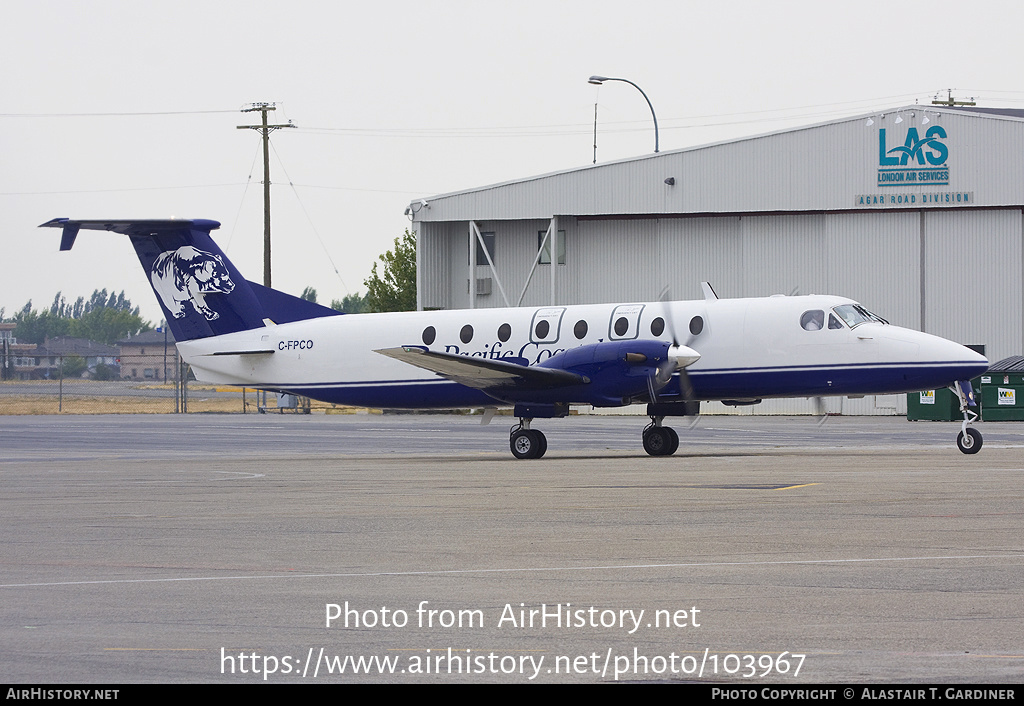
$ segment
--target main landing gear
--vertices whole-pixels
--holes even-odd
[[[968,425],[978,420],[978,414],[969,409],[969,405],[973,404],[973,390],[969,381],[960,381],[949,386],[958,395],[960,402],[960,408],[963,414],[963,420],[961,430],[957,438],[957,445],[960,451],[965,454],[974,454],[979,452],[983,443],[982,433]]]
[[[642,437],[644,450],[651,456],[667,456],[675,453],[679,445],[679,436],[671,427],[662,426],[663,417],[651,416],[652,421],[643,431]]]
[[[513,427],[510,433],[510,446],[512,454],[518,459],[539,459],[544,455],[547,449],[547,441],[545,435],[538,430],[530,429],[531,418],[522,418],[518,427]]]
[[[510,450],[516,459],[538,459],[544,456],[547,449],[547,439],[542,432],[530,428],[533,417],[520,417],[520,424],[510,429]],[[664,416],[651,414],[651,424],[644,428],[642,436],[644,449],[650,456],[670,456],[678,450],[679,438],[675,430],[662,424]]]

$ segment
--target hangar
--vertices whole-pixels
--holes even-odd
[[[1024,110],[913,105],[809,126],[557,172],[416,200],[407,209],[417,235],[418,307],[445,309],[657,300],[667,286],[675,299],[701,298],[701,281],[710,281],[722,298],[793,294],[837,294],[855,299],[892,322],[968,344],[984,344],[990,361],[1024,352]],[[873,399],[829,401],[829,411],[848,413],[903,413],[906,399],[883,395]],[[755,412],[808,412],[808,401],[768,401]]]

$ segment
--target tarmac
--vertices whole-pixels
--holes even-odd
[[[549,437],[544,459],[517,462],[508,451],[508,416],[481,427],[479,417],[442,415],[192,415],[0,416],[0,681],[11,683],[485,683],[696,682],[755,689],[812,683],[1020,683],[1024,675],[1024,543],[1021,536],[1024,423],[981,423],[985,444],[978,455],[962,455],[954,444],[959,423],[911,423],[899,418],[831,417],[821,426],[809,417],[706,417],[675,421],[681,448],[672,458],[648,458],[639,444],[645,418],[589,416],[535,422]]]

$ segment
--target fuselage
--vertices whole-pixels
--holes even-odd
[[[202,381],[289,391],[329,402],[370,407],[423,408],[486,406],[502,403],[484,393],[374,352],[398,346],[412,346],[463,356],[539,364],[571,349],[592,344],[623,341],[674,341],[700,352],[700,359],[686,368],[695,400],[716,400],[898,393],[937,388],[981,374],[989,365],[984,357],[948,340],[881,322],[850,300],[835,295],[757,298],[347,315],[306,320],[178,343],[179,351]],[[671,396],[678,387],[678,379],[661,393]],[[588,402],[584,399],[564,399],[566,403]]]

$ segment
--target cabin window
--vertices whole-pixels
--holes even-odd
[[[424,344],[429,346],[435,341],[436,335],[436,329],[432,326],[427,326],[423,331],[421,338]]]
[[[535,331],[536,337],[539,339],[546,339],[550,331],[550,323],[546,320],[541,320],[536,324]]]
[[[511,326],[507,323],[503,323],[498,329],[497,333],[498,339],[502,342],[507,342],[511,336]]]
[[[695,336],[700,334],[703,330],[704,326],[704,319],[700,316],[694,316],[691,320],[689,324],[689,330],[691,334]]]
[[[824,312],[821,310],[810,310],[803,313],[800,320],[800,324],[803,329],[809,331],[814,331],[821,330],[824,325]]]
[[[460,332],[460,340],[465,344],[469,344],[473,337],[474,331],[472,326],[467,324],[468,325],[463,326]]]
[[[583,339],[587,335],[588,331],[588,323],[584,320],[579,320],[574,327],[574,333],[575,337],[579,340]]]
[[[615,321],[614,326],[614,330],[617,336],[624,336],[629,329],[629,324],[628,320],[624,317],[620,317]]]
[[[665,320],[661,317],[657,317],[652,321],[650,326],[651,334],[656,337],[661,336],[665,329]]]

